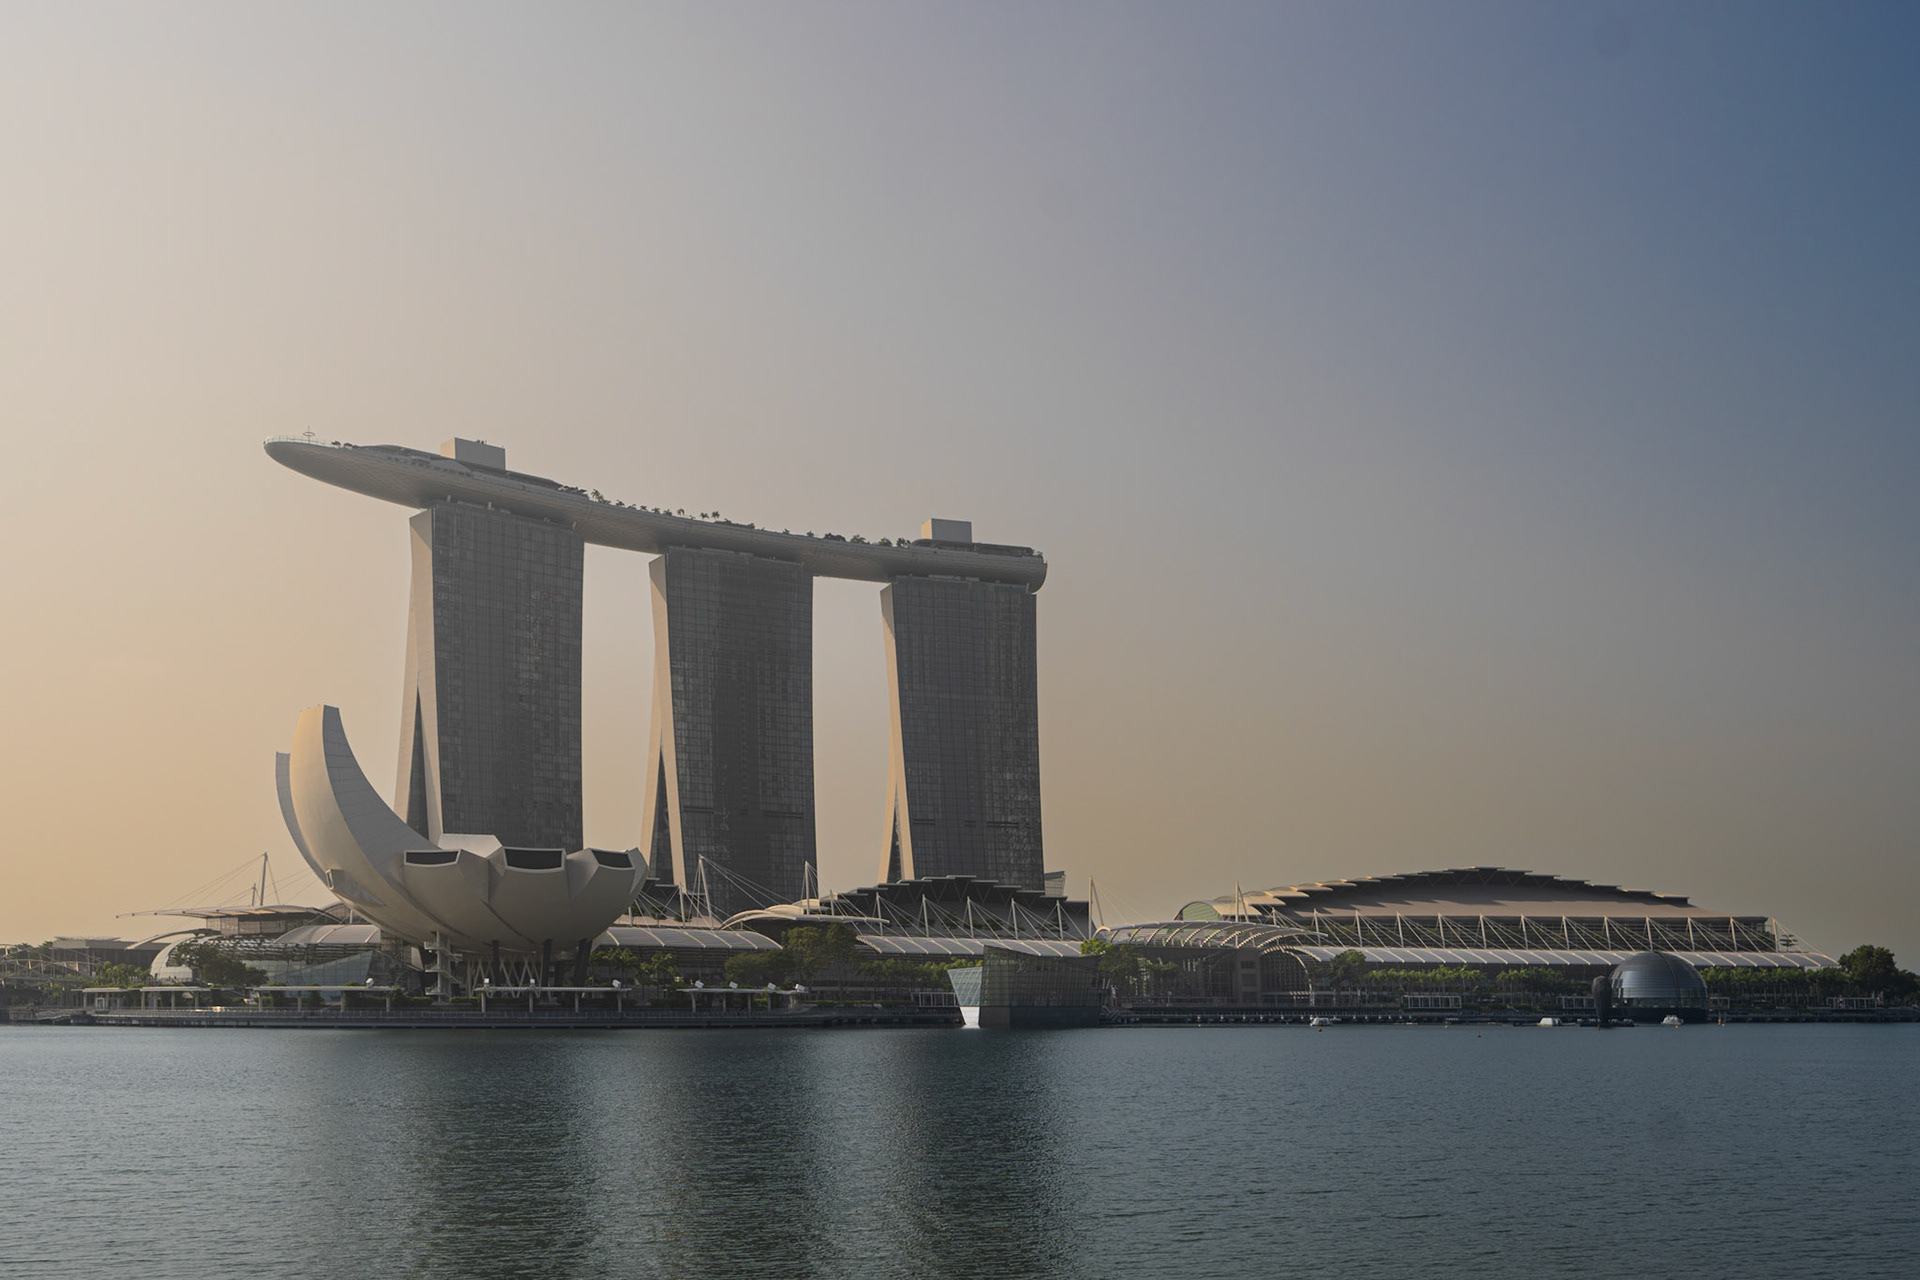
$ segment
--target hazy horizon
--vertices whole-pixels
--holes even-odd
[[[326,902],[281,825],[272,772],[302,707],[333,703],[374,786],[393,787],[408,583],[406,511],[283,470],[259,446],[276,433],[433,449],[453,434],[504,444],[510,465],[622,499],[795,529],[897,537],[931,515],[973,520],[977,538],[1035,546],[1051,566],[1037,602],[1046,859],[1081,897],[1094,876],[1108,918],[1164,916],[1189,899],[1313,880],[1489,863],[1676,893],[1728,913],[1769,913],[1820,950],[1877,941],[1920,968],[1920,751],[1919,263],[1920,99],[1909,80],[1920,15],[1908,6],[1465,5],[892,7],[12,6],[0,12],[0,516],[8,542],[1,941],[143,931],[120,913],[161,907],[266,849],[288,897]],[[876,584],[816,583],[816,760],[821,884],[833,890],[876,880],[886,793],[886,687]],[[644,556],[587,548],[584,765],[589,843],[637,844],[653,653]]]

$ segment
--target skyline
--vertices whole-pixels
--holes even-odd
[[[272,433],[433,448],[453,434],[504,444],[514,469],[767,526],[896,537],[939,515],[1046,554],[1038,686],[1048,864],[1143,917],[1234,889],[1486,863],[1651,888],[1732,912],[1771,912],[1826,951],[1880,941],[1912,963],[1920,719],[1915,317],[1918,105],[1898,65],[1920,19],[1887,5],[1825,18],[1781,7],[1497,6],[1173,13],[1066,6],[982,20],[961,10],[575,11],[561,22],[494,8],[300,12],[11,9],[0,21],[0,227],[0,378],[11,420],[0,486],[11,600],[3,798],[13,829],[0,939],[111,931],[267,848],[284,884],[297,864],[274,801],[272,758],[302,708],[332,701],[376,779],[396,744],[409,563],[404,511],[287,476],[258,452]],[[870,884],[885,817],[888,704],[877,584],[819,581],[813,611],[821,882]],[[652,649],[645,557],[587,548],[584,660],[587,843],[640,844]]]

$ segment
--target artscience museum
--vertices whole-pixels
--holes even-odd
[[[317,705],[299,714],[291,750],[277,757],[277,782],[283,817],[300,853],[335,894],[388,933],[427,947],[438,957],[462,955],[498,966],[501,956],[540,957],[543,968],[562,958],[582,964],[596,937],[628,909],[639,883],[639,870],[632,852],[611,850],[510,847],[492,833],[446,833],[431,841],[407,825],[375,791],[353,756],[337,708]]]

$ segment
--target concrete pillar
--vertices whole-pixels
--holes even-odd
[[[582,848],[580,710],[583,542],[571,528],[465,503],[440,503],[412,518],[413,577],[409,616],[399,766],[394,807],[414,830],[436,842],[447,832],[494,835],[509,847]]]
[[[653,715],[642,811],[651,875],[711,893],[710,911],[722,918],[739,910],[796,900],[805,893],[806,867],[815,862],[812,694],[812,578],[799,564],[735,552],[673,548],[651,563],[655,648]]]
[[[892,719],[888,820],[880,874],[883,880],[965,874],[1036,890],[1044,889],[1037,713],[1037,636],[1034,592],[1024,586],[952,579],[898,578],[880,592]]]

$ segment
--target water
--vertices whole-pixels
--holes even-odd
[[[269,1272],[299,1277],[1154,1276],[1863,1276],[1920,1274],[1920,1026],[1713,1026],[1670,1030],[1184,1028],[1015,1033],[910,1030],[597,1033],[0,1029],[0,1276],[194,1277]]]

